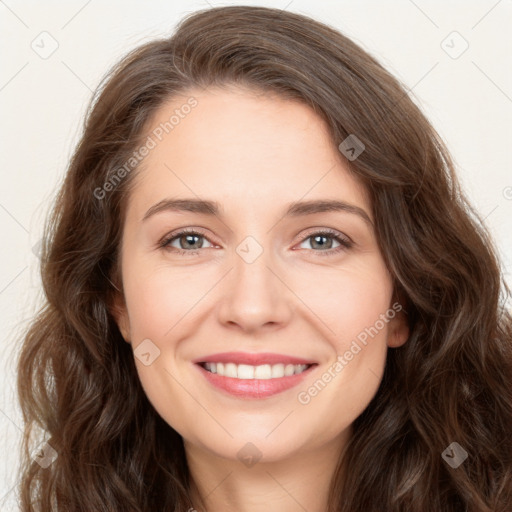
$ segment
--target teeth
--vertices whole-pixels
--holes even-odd
[[[244,364],[237,365],[233,363],[219,363],[204,363],[204,368],[209,371],[227,377],[236,378],[244,380],[253,379],[262,379],[281,378],[285,376],[289,376],[301,373],[310,366],[305,364],[299,365],[285,364],[278,364],[272,365],[266,364],[257,366],[253,366]]]

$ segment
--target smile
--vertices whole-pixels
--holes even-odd
[[[231,397],[242,399],[264,399],[298,386],[319,364],[265,364],[256,366],[241,364],[216,362],[205,362],[192,365],[198,369],[212,387]]]

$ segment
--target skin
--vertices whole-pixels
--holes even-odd
[[[344,200],[365,210],[373,223],[371,205],[365,189],[350,172],[347,162],[330,140],[324,123],[311,108],[298,102],[237,87],[188,91],[199,103],[146,157],[128,202],[122,242],[121,263],[124,296],[115,305],[114,314],[124,339],[135,349],[146,338],[161,352],[148,366],[135,357],[139,378],[150,402],[166,422],[182,435],[194,487],[193,497],[197,510],[204,510],[198,498],[202,497],[209,512],[259,512],[265,510],[325,512],[330,479],[352,431],[352,424],[374,396],[381,381],[388,348],[404,344],[409,333],[403,312],[382,327],[324,388],[306,404],[298,402],[298,393],[311,387],[348,350],[358,335],[384,315],[394,303],[391,277],[382,258],[372,225],[348,212],[324,212],[296,218],[282,217],[287,204],[300,200],[329,199]],[[210,385],[191,363],[197,358],[219,352],[238,350],[248,352],[274,352],[312,359],[319,364],[301,385],[265,399],[243,399],[226,395]],[[142,221],[149,207],[168,197],[217,200],[221,206],[222,217],[188,212],[162,211]],[[190,251],[183,255],[157,245],[164,236],[184,227],[200,229],[202,237],[188,242],[180,236],[171,242],[173,249]],[[321,248],[311,236],[328,227],[353,240],[353,248],[333,252],[341,244],[329,236]],[[251,235],[264,251],[250,265],[235,250],[246,237]],[[188,95],[168,101],[151,120],[148,134],[186,101]],[[262,456],[256,464],[248,467],[237,455],[250,441]]]

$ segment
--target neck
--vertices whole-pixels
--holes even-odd
[[[264,456],[254,465],[249,466],[236,459],[225,458],[185,441],[184,442],[191,479],[191,496],[196,512],[268,512],[268,510],[278,510],[282,512],[296,512],[301,509],[310,512],[327,512],[328,496],[332,478],[351,432],[349,429],[330,442],[310,451],[301,450],[286,459],[267,461]]]

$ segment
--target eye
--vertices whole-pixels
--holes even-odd
[[[208,240],[204,234],[196,230],[187,228],[171,234],[165,237],[159,244],[161,248],[184,255],[195,255],[199,253],[199,249],[204,248],[201,239]],[[337,253],[351,248],[354,244],[349,238],[334,230],[328,229],[312,233],[302,240],[301,244],[312,239],[311,248],[321,248],[313,252],[318,252],[320,256],[337,254]],[[325,241],[331,239],[339,243],[338,247],[332,248],[332,242]],[[176,241],[179,245],[179,248],[173,245]]]
[[[336,254],[342,251],[350,249],[353,245],[352,241],[337,231],[327,229],[322,231],[310,233],[301,243],[302,244],[309,240],[313,241],[309,244],[313,247],[319,247],[320,251],[313,251],[321,253],[319,256],[323,256]],[[329,239],[334,240],[340,244],[337,248],[331,248],[333,242],[328,242]]]
[[[202,248],[202,243],[197,241],[197,239],[207,239],[202,233],[192,229],[183,229],[164,238],[159,244],[161,248],[168,249],[183,255],[186,254],[197,254],[197,249]],[[171,244],[176,240],[180,246],[182,246],[177,248]],[[182,247],[189,248],[187,249],[182,249]]]

